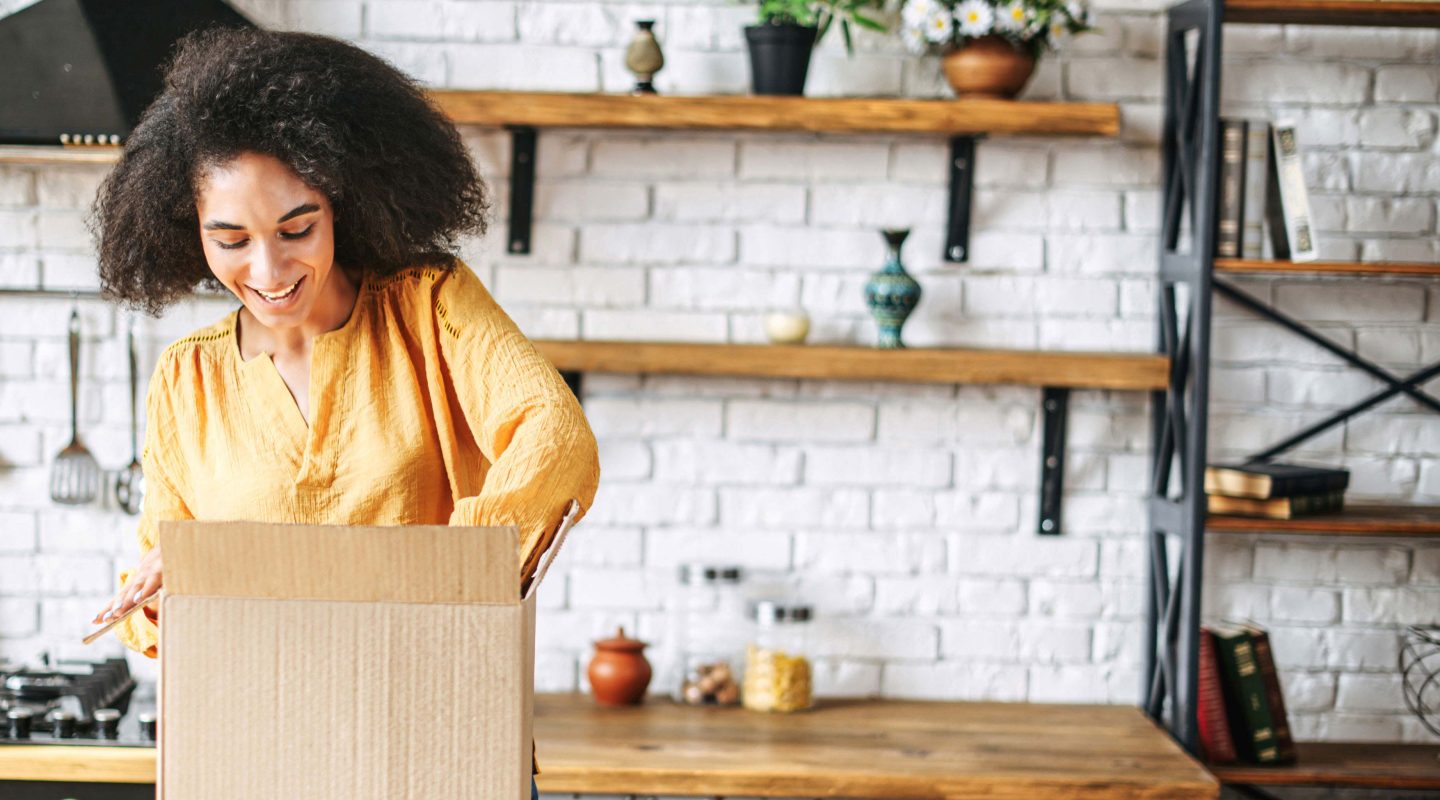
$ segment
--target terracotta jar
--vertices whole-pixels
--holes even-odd
[[[942,65],[948,82],[958,97],[1014,98],[1025,86],[1034,71],[1036,60],[1030,52],[997,35],[978,37],[945,56]]]
[[[646,646],[645,642],[626,637],[622,626],[613,638],[594,641],[596,652],[589,664],[587,672],[593,696],[601,705],[627,705],[640,703],[643,699],[652,676],[651,666],[642,652]]]

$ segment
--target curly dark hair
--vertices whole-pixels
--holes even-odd
[[[490,197],[456,129],[416,82],[381,59],[349,43],[320,35],[217,27],[182,38],[166,72],[163,89],[126,140],[120,160],[101,186],[89,222],[97,242],[100,278],[105,296],[155,315],[201,286],[222,289],[209,271],[202,251],[196,205],[198,183],[211,170],[246,152],[274,156],[306,183],[329,198],[335,217],[335,258],[338,263],[371,274],[389,274],[420,263],[453,267],[456,242],[461,235],[484,233]]]

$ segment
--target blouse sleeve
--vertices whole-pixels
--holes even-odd
[[[480,490],[475,496],[457,499],[449,524],[471,526],[518,526],[521,542],[522,581],[530,580],[572,498],[579,503],[582,517],[593,501],[599,482],[598,446],[578,401],[559,374],[496,303],[475,274],[461,262],[439,281],[436,291],[436,310],[442,359],[474,439],[490,466]]]
[[[176,486],[184,477],[172,462],[176,454],[173,432],[176,421],[173,411],[171,389],[173,385],[164,371],[167,361],[164,357],[151,380],[146,401],[147,417],[142,465],[145,486],[137,532],[141,553],[145,553],[157,545],[160,521],[193,519],[193,515]],[[158,612],[149,607],[138,613],[133,614],[113,629],[118,639],[127,647],[151,658],[158,656]],[[127,580],[132,570],[123,570],[120,574],[120,585]]]

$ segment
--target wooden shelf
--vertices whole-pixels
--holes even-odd
[[[1289,520],[1276,520],[1224,515],[1208,515],[1206,526],[1208,530],[1218,532],[1261,532],[1340,536],[1417,537],[1440,536],[1440,507],[1413,506],[1354,505],[1340,513],[1305,517]]]
[[[1209,767],[1214,777],[1227,784],[1278,785],[1328,787],[1366,787],[1384,789],[1440,789],[1440,745],[1349,743],[1299,743],[1297,763],[1284,766],[1227,765]]]
[[[960,348],[912,348],[889,350],[855,346],[650,343],[646,342],[537,340],[536,345],[561,371],[634,373],[978,384],[1016,384],[1033,386],[1130,390],[1158,390],[1166,387],[1169,360],[1159,355],[964,349]]]
[[[30,165],[103,164],[112,164],[118,161],[121,147],[79,146],[71,147],[47,146],[0,145],[0,164],[7,163]]]
[[[1413,2],[1409,0],[1224,0],[1224,22],[1352,26],[1411,27],[1440,27],[1440,2]]]
[[[773,131],[845,133],[1116,135],[1119,130],[1118,105],[1108,103],[1072,103],[993,100],[927,100],[892,98],[818,98],[751,96],[643,96],[589,93],[543,93],[437,90],[430,95],[456,123],[495,126]]]
[[[1300,273],[1307,274],[1401,276],[1440,277],[1440,263],[1400,262],[1298,262],[1248,259],[1217,259],[1213,263],[1214,271],[1227,273],[1282,274]]]

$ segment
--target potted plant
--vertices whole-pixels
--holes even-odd
[[[910,52],[942,54],[944,74],[957,96],[1012,98],[1018,95],[1030,78],[1038,58],[1066,36],[1094,29],[1088,22],[1088,9],[1078,0],[902,0],[901,35]]]
[[[753,93],[764,95],[802,95],[812,50],[837,20],[844,37],[847,52],[853,52],[852,24],[880,32],[888,30],[884,23],[866,13],[867,9],[881,10],[885,0],[758,0],[759,24],[744,28],[750,55]]]

